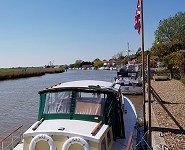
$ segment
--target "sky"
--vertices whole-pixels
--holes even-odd
[[[134,24],[135,12],[137,4],[137,0],[0,0],[0,68],[19,67],[35,67],[48,65],[50,61],[55,65],[73,64],[77,60],[88,61],[92,61],[98,58],[102,60],[108,60],[118,53],[123,52],[123,55],[127,55],[128,43],[129,43],[130,54],[134,54],[141,45],[141,37],[134,28]],[[154,33],[159,25],[159,21],[172,17],[178,12],[185,12],[185,0],[143,0],[144,12],[144,46],[145,50],[150,49],[155,40]]]

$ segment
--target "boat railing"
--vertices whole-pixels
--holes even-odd
[[[0,139],[0,150],[13,150],[13,149],[18,143],[22,141],[23,137],[23,135],[22,137],[23,133],[22,129],[23,125],[20,126],[6,136],[4,138]]]

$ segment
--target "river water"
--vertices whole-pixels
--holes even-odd
[[[112,78],[116,76],[116,71],[108,70],[68,70],[67,72],[56,74],[47,74],[43,76],[19,79],[14,80],[0,81],[0,139],[12,131],[19,126],[23,124],[23,131],[29,128],[37,119],[38,110],[39,106],[39,96],[38,91],[39,91],[53,85],[64,82],[78,80],[85,80],[90,79],[107,81],[112,82]],[[128,96],[135,106],[138,117],[142,117],[142,96],[132,96]]]

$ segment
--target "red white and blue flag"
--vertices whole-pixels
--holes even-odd
[[[136,11],[135,19],[134,26],[137,31],[138,29],[138,34],[140,34],[141,22],[140,24],[141,18],[140,16],[141,10],[140,11],[141,7],[140,0],[138,0]]]

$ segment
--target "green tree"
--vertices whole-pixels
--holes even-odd
[[[178,12],[174,17],[170,17],[167,19],[162,20],[159,22],[159,26],[157,30],[155,32],[155,43],[167,43],[177,41],[185,42],[185,11],[184,13],[180,12]]]
[[[92,62],[99,61],[101,60],[98,58],[97,58]]]
[[[176,41],[174,42],[164,43],[156,44],[152,46],[151,51],[152,55],[155,55],[159,57],[160,61],[164,62],[165,66],[166,65],[170,72],[172,79],[173,77],[173,68],[176,67],[174,68],[179,68],[179,66],[181,58],[179,58],[179,54],[183,54],[179,52],[184,49],[185,49],[185,43],[180,41]]]
[[[174,52],[176,52],[180,50],[185,49],[185,43],[180,41],[174,41],[176,42],[162,43],[158,44],[154,44],[151,49],[151,53],[154,55],[157,55],[162,61],[164,57]]]
[[[103,66],[103,62],[99,59],[96,59],[92,62],[94,63],[94,67],[97,69]]]
[[[155,32],[155,42],[152,47],[151,49],[151,53],[158,56],[160,60],[164,62],[167,67],[170,71],[172,78],[173,76],[173,68],[179,68],[181,61],[182,58],[179,58],[179,54],[182,54],[182,52],[178,52],[185,49],[185,13],[179,12],[173,17],[170,17],[159,22],[159,26]]]
[[[76,60],[74,64],[75,69],[76,68],[80,68],[81,67],[81,63],[84,61],[81,60]]]
[[[70,64],[69,67],[70,68],[74,68],[75,67],[74,64]]]
[[[185,73],[185,60],[184,62],[185,58],[185,50],[179,50],[181,51],[174,52],[164,57],[164,60],[167,64],[168,62],[168,65],[178,68],[179,68],[179,70],[183,77]],[[173,77],[173,74],[172,75]]]

